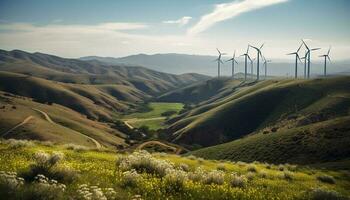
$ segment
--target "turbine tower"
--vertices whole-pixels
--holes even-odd
[[[246,53],[241,55],[241,56],[245,56],[245,74],[244,79],[246,82],[247,76],[247,58],[249,57],[248,53],[249,49],[249,45],[248,45]]]
[[[254,61],[257,59],[255,58],[250,60],[251,62],[251,77],[253,80],[253,73]]]
[[[297,51],[292,53],[286,54],[289,55],[295,55],[295,79],[297,79],[298,73],[298,60],[302,61],[301,60],[298,53],[301,48],[303,44],[301,44]],[[305,67],[306,69],[306,65],[305,63]]]
[[[238,66],[238,63],[235,58],[236,50],[235,50],[232,58],[226,61],[226,62],[231,61],[232,61],[232,79],[234,79],[234,72],[235,62]]]
[[[308,78],[307,77],[307,58],[308,54],[306,50],[304,55],[305,56],[299,59],[304,60],[304,79]]]
[[[264,56],[262,56],[262,57],[264,61],[264,66],[265,72],[264,76],[265,74],[265,80],[267,77],[267,63],[273,62],[270,60],[266,60]]]
[[[252,67],[253,61],[250,57],[249,55],[247,56],[250,62],[251,66],[251,71],[252,73]],[[251,72],[250,75],[252,79],[252,74]]]
[[[316,48],[310,49],[306,44],[303,39],[302,41],[305,46],[307,50],[307,59],[308,63],[307,72],[307,76],[308,80],[310,77],[310,73],[311,57],[311,52],[317,50],[321,49],[320,48]]]
[[[248,45],[253,48],[257,51],[257,81],[259,80],[260,68],[259,69],[260,65],[259,67],[260,61],[260,56],[262,56],[261,49],[263,48],[264,44],[265,43],[263,43],[260,48],[255,47],[251,45]]]
[[[327,68],[327,58],[330,62],[331,61],[329,55],[331,48],[330,46],[329,49],[327,53],[327,54],[319,56],[320,57],[324,57],[324,77],[326,77],[327,73],[326,66]]]
[[[218,58],[214,61],[217,61],[218,63],[218,77],[220,77],[220,64],[224,64],[221,59],[222,54],[223,55],[227,55],[225,53],[221,53],[218,48],[217,50],[219,54]]]

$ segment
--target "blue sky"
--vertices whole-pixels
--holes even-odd
[[[350,45],[350,0],[240,0],[236,1],[226,0],[149,0],[145,1],[135,0],[122,1],[102,0],[63,0],[59,1],[33,0],[0,0],[0,48],[9,50],[14,49],[21,49],[34,52],[38,51],[45,52],[67,57],[77,57],[90,55],[111,56],[118,57],[132,54],[145,53],[151,54],[164,53],[215,54],[216,46],[229,54],[234,51],[243,52],[248,43],[256,45],[266,42],[265,56],[273,58],[288,59],[285,54],[297,48],[301,38],[306,38],[311,46],[323,47],[322,51],[326,51],[329,45],[332,45],[332,51],[335,60],[349,59]]]

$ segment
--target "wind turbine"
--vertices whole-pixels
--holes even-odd
[[[311,57],[311,52],[317,50],[321,49],[320,48],[316,48],[310,49],[306,44],[303,39],[302,41],[305,46],[307,50],[307,59],[308,63],[307,72],[307,78],[310,78],[310,73]]]
[[[262,56],[261,49],[263,48],[264,44],[265,43],[263,43],[260,48],[255,47],[251,45],[248,45],[251,47],[255,49],[256,51],[257,49],[257,80],[259,80],[259,75],[260,71],[259,73],[260,69],[259,66],[260,62],[259,64],[260,60],[260,56]]]
[[[271,60],[266,60],[264,56],[262,56],[262,57],[264,61],[265,75],[265,80],[267,77],[267,63],[272,62]]]
[[[249,57],[248,53],[249,49],[249,45],[248,45],[246,53],[241,55],[241,56],[245,56],[245,74],[244,79],[246,82],[247,76],[247,58]]]
[[[220,64],[224,64],[221,59],[222,54],[223,55],[227,55],[225,53],[221,53],[218,48],[217,50],[219,54],[218,58],[214,61],[217,61],[218,63],[218,77],[220,77]]]
[[[298,60],[302,61],[301,60],[298,53],[301,48],[303,44],[304,43],[302,43],[296,52],[290,53],[286,55],[295,55],[295,79],[297,79],[298,73]],[[306,67],[306,64],[305,65]]]
[[[232,79],[234,79],[234,72],[235,62],[238,66],[238,63],[235,58],[236,51],[234,51],[233,57],[225,62],[232,61]]]
[[[331,48],[330,46],[329,49],[327,53],[327,54],[319,56],[320,57],[324,57],[324,75],[326,78],[326,73],[327,73],[326,69],[327,63],[327,58],[330,62],[331,61],[329,55]]]

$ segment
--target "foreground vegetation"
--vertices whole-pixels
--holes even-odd
[[[150,154],[146,152],[135,152],[131,154],[122,154],[111,151],[97,151],[74,145],[54,145],[48,142],[44,143],[13,140],[1,141],[0,148],[0,196],[6,199],[142,199],[346,199],[350,194],[350,176],[348,172],[340,171],[321,170],[287,164],[281,165],[272,165],[264,163],[250,163],[206,160],[192,156],[184,157],[167,154]]]

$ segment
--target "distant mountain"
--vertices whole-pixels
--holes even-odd
[[[130,65],[143,66],[155,70],[169,73],[178,74],[194,72],[213,76],[217,76],[217,64],[213,61],[217,58],[214,56],[192,55],[170,53],[168,54],[157,54],[151,55],[141,54],[118,58],[108,57],[89,56],[80,58],[82,60],[94,60],[106,63],[107,64]],[[279,60],[273,60],[273,62],[268,64],[268,74],[275,76],[294,76],[294,65],[292,57],[290,62]],[[335,61],[329,64],[328,73],[337,73],[350,72],[350,62],[348,59],[343,61]],[[313,62],[311,71],[314,76],[321,75],[323,72],[323,62]],[[223,75],[227,76],[231,75],[231,63],[225,62],[221,70]],[[239,58],[239,63],[236,72],[244,72],[244,63],[243,58]],[[303,71],[303,64],[299,63],[299,75],[302,75]],[[256,63],[254,63],[254,73],[256,73]],[[261,63],[261,74],[264,70]],[[248,66],[248,70],[250,73],[250,63]],[[229,58],[224,58],[225,60]]]
[[[0,71],[4,71],[24,74],[61,82],[70,83],[97,84],[116,84],[132,86],[148,94],[155,95],[181,86],[208,79],[210,77],[194,73],[177,75],[155,71],[142,67],[119,65],[109,65],[95,60],[89,61],[84,61],[76,59],[68,59],[41,53],[30,53],[18,50],[8,51],[0,50]]]

